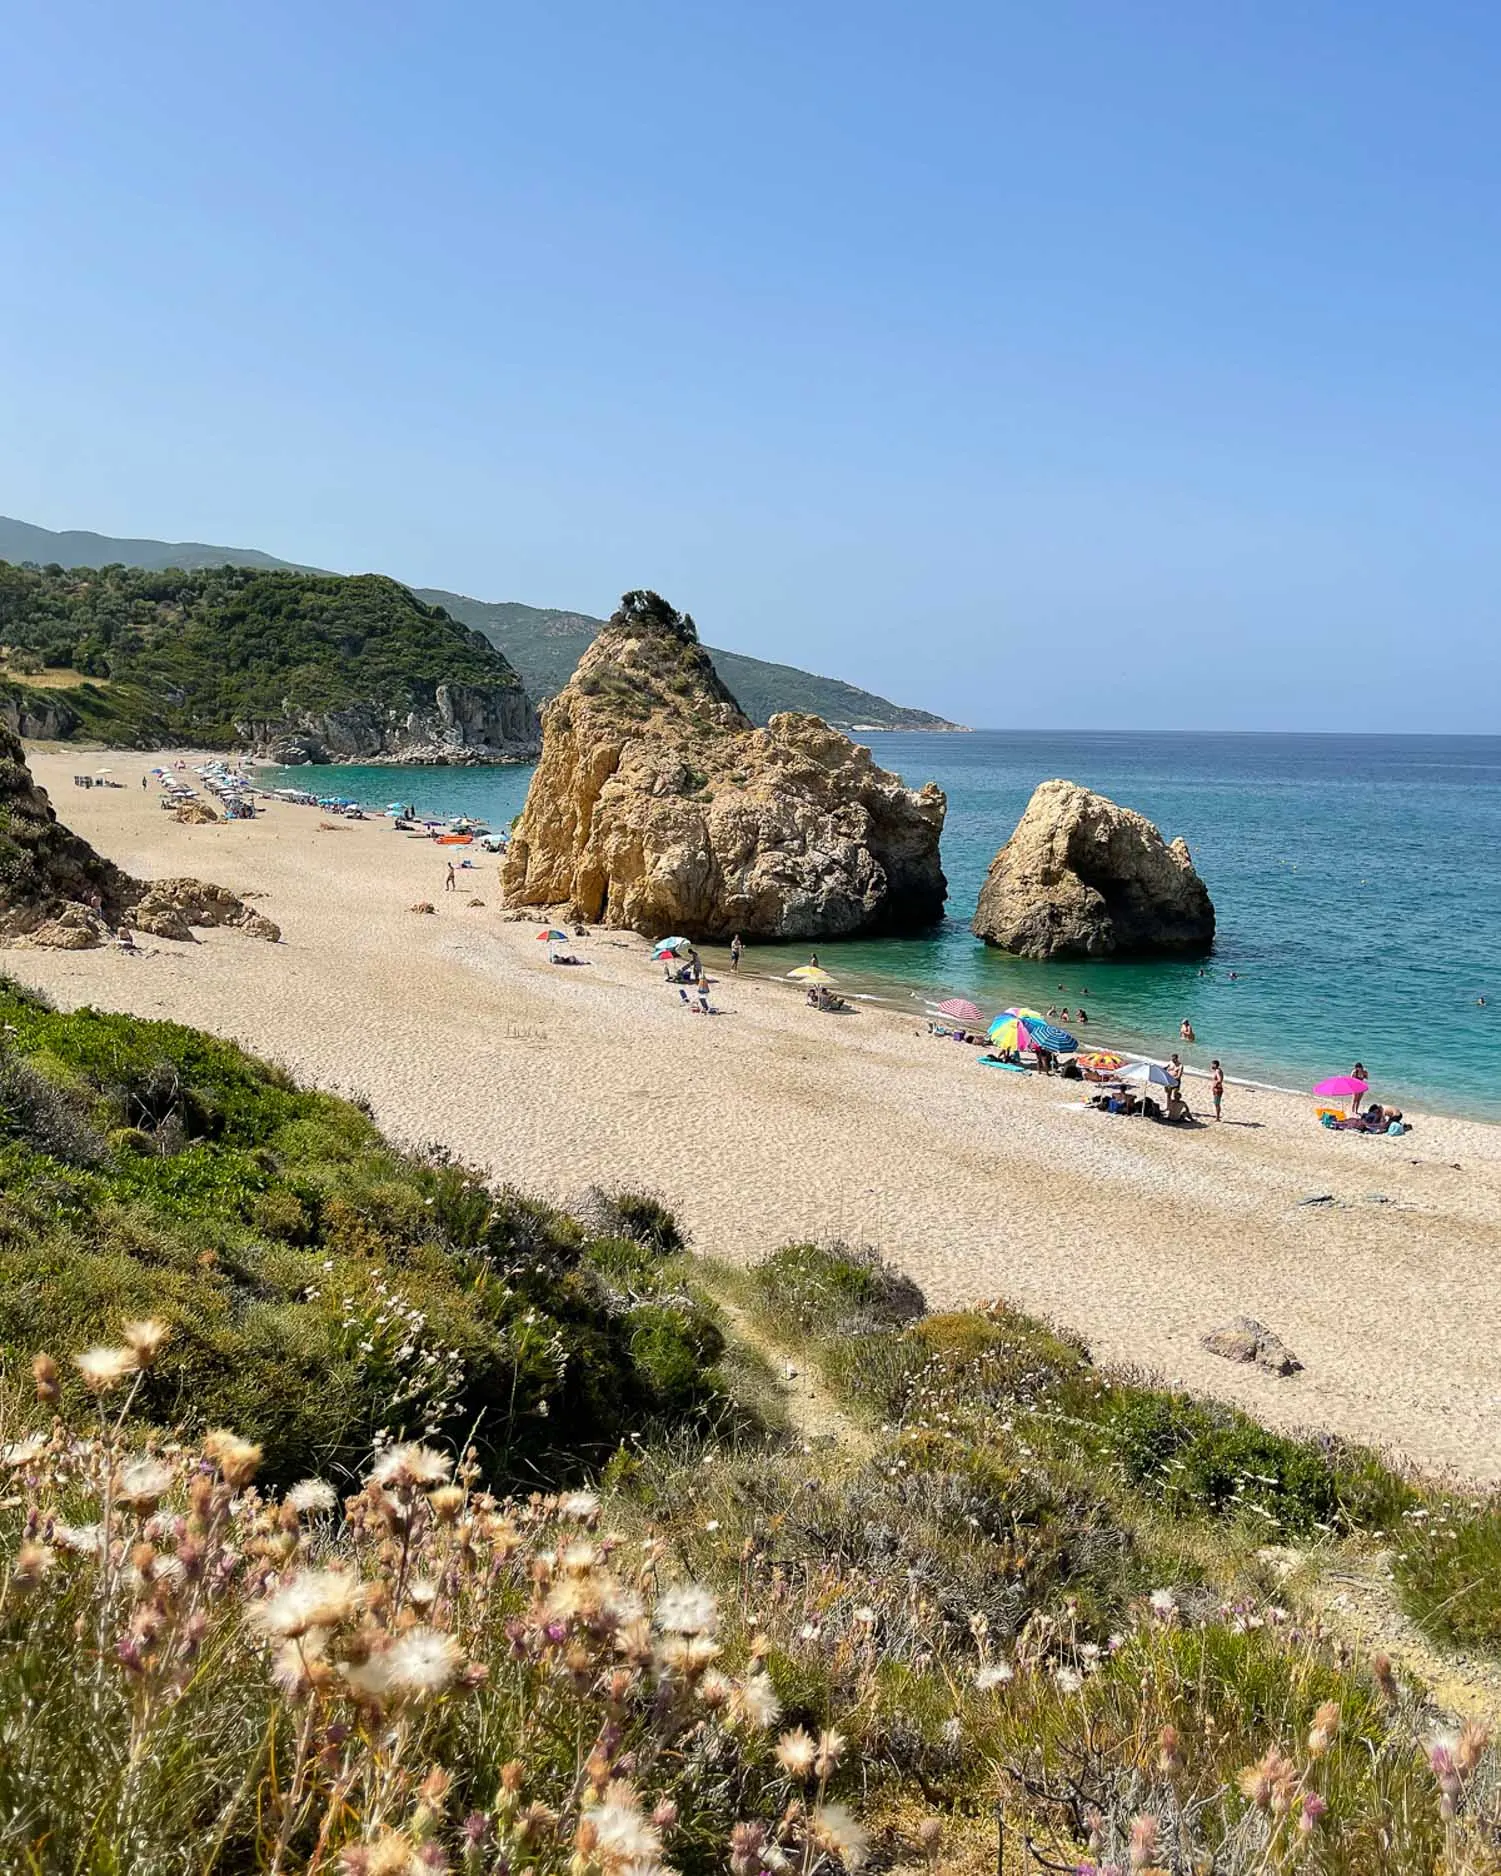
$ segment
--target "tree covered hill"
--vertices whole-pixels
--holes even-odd
[[[855,727],[941,730],[954,727],[938,715],[902,706],[845,682],[741,654],[706,647],[721,676],[755,724],[762,725],[779,710],[810,712],[843,729]],[[538,702],[561,691],[603,621],[576,611],[481,600],[441,589],[415,589],[418,598],[484,634],[511,662],[530,696]],[[0,515],[0,560],[72,567],[118,563],[129,568],[196,569],[229,565],[288,571],[317,572],[252,549],[110,537],[81,531],[57,532]]]
[[[37,667],[70,668],[88,682],[47,696],[78,720],[58,732],[95,736],[139,747],[186,741],[216,748],[327,722],[342,712],[393,725],[440,710],[439,687],[475,694],[486,708],[506,710],[518,722],[531,717],[516,671],[488,641],[383,575],[338,576],[224,566],[200,570],[23,568],[0,562],[0,641],[7,649],[13,699]],[[367,753],[331,746],[332,754]]]

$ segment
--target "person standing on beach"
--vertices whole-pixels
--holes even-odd
[[[732,972],[738,973],[743,952],[743,943],[740,935],[737,933],[733,936],[729,950],[730,962]]]
[[[1171,1078],[1171,1086],[1180,1090],[1184,1073],[1184,1065],[1176,1052],[1171,1056],[1166,1070]]]
[[[456,889],[456,876],[454,864],[450,861],[447,865],[445,884],[445,891],[452,891]]]
[[[1222,1121],[1222,1104],[1225,1082],[1224,1074],[1219,1059],[1214,1059],[1211,1064],[1210,1091],[1216,1121]]]

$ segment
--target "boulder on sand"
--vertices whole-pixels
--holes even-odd
[[[1210,1352],[1233,1361],[1255,1364],[1276,1375],[1287,1376],[1302,1370],[1303,1364],[1277,1335],[1264,1324],[1253,1318],[1241,1316],[1203,1336],[1202,1345]]]
[[[280,935],[278,927],[225,889],[194,880],[138,881],[124,872],[59,822],[46,794],[32,778],[20,741],[0,724],[0,941],[72,949],[91,948],[107,941],[112,929],[125,922],[164,938],[190,939],[194,925],[235,925],[274,942]]]
[[[946,888],[938,854],[946,800],[932,783],[916,792],[874,763],[869,753],[812,715],[779,713],[760,731],[746,717],[700,646],[693,622],[651,592],[630,593],[587,651],[569,683],[544,711],[542,755],[501,870],[509,907],[566,907],[569,920],[657,936],[679,931],[700,938],[816,938],[918,930],[941,917]]]
[[[1207,949],[1215,934],[1215,908],[1181,837],[1169,844],[1147,818],[1073,782],[1056,778],[1039,784],[1010,839],[993,860],[979,898],[972,929],[987,942],[1027,957],[1042,959],[1181,952]]]

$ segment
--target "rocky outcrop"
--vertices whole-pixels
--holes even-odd
[[[76,711],[57,693],[26,685],[0,685],[0,726],[22,738],[41,741],[66,740],[79,729],[81,721]]]
[[[277,926],[223,888],[193,880],[139,881],[124,872],[59,822],[45,792],[35,784],[18,739],[0,726],[0,940],[81,950],[105,942],[122,923],[165,937],[190,941],[193,926],[233,925],[273,942],[281,936]]]
[[[700,938],[809,938],[917,930],[940,917],[946,890],[938,853],[946,799],[932,783],[915,792],[875,764],[868,753],[815,717],[785,712],[756,730],[714,671],[692,623],[653,593],[631,593],[583,656],[571,681],[545,709],[541,759],[503,864],[505,894],[511,906],[567,906],[569,918],[656,936],[676,931]]]
[[[971,929],[987,942],[1035,959],[1181,952],[1206,949],[1214,938],[1216,913],[1182,838],[1166,844],[1157,828],[1143,816],[1067,780],[1052,780],[1039,784],[1013,834],[991,863]]]
[[[318,712],[290,711],[284,720],[236,722],[236,731],[254,755],[289,764],[347,761],[454,765],[528,761],[538,756],[541,726],[531,702],[521,688],[440,683],[434,685],[431,704],[405,710],[364,702]]]

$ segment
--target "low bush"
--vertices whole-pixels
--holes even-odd
[[[1494,1498],[1476,1502],[1440,1501],[1409,1514],[1394,1553],[1393,1569],[1404,1606],[1429,1635],[1440,1641],[1490,1649],[1501,1647],[1501,1503]]]
[[[785,1335],[788,1330],[830,1340],[904,1326],[920,1318],[927,1308],[923,1294],[913,1280],[868,1249],[810,1244],[784,1246],[751,1272],[752,1295],[759,1313]]]

